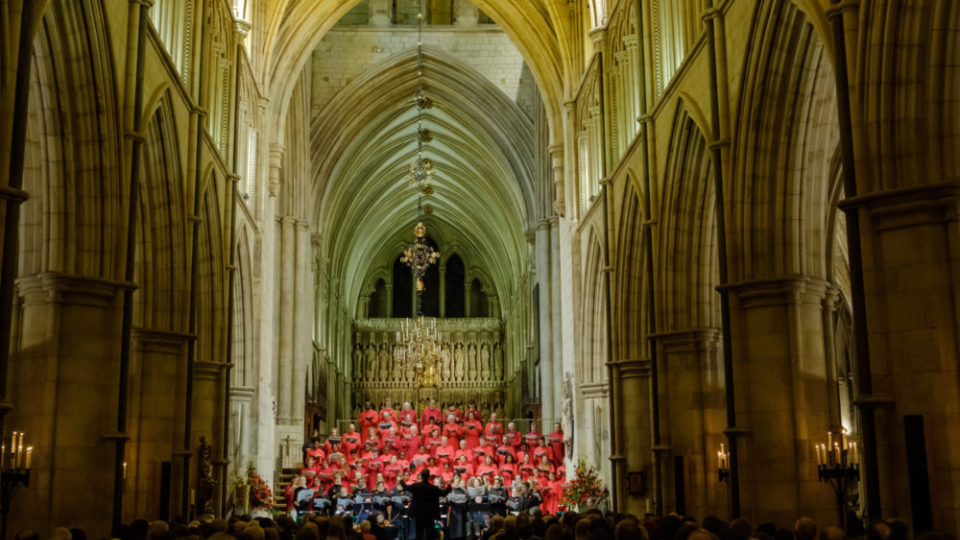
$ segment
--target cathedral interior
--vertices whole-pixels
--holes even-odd
[[[114,523],[192,515],[198,494],[217,517],[231,512],[234,478],[253,468],[278,492],[284,470],[298,465],[303,444],[357,421],[367,401],[462,406],[469,402],[523,428],[562,426],[569,476],[580,462],[596,466],[609,494],[607,506],[622,513],[736,517],[787,524],[803,515],[831,524],[846,512],[871,520],[898,516],[922,530],[960,531],[960,2],[946,0],[0,0],[0,279],[0,436],[4,439],[2,527],[48,531],[68,524],[105,538]],[[857,476],[835,494],[824,460],[842,436]],[[427,320],[433,364],[410,363],[402,342]]]

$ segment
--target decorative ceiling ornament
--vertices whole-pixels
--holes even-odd
[[[414,229],[415,240],[404,252],[400,261],[410,267],[416,282],[416,306],[417,318],[413,321],[408,319],[401,322],[401,331],[397,332],[397,346],[394,350],[394,361],[404,367],[413,364],[420,385],[426,387],[436,386],[438,380],[436,367],[442,356],[442,333],[436,330],[436,319],[425,320],[422,310],[422,295],[425,287],[423,279],[429,267],[438,261],[440,254],[426,240],[427,229],[423,222],[425,212],[432,215],[433,207],[424,208],[423,197],[432,194],[433,189],[429,182],[434,174],[433,162],[423,157],[424,144],[433,138],[423,127],[424,110],[431,108],[434,104],[424,91],[422,38],[423,24],[423,5],[421,0],[418,16],[417,72],[418,86],[414,101],[417,111],[417,155],[407,174],[408,182],[416,187],[417,199],[417,223]]]
[[[423,157],[424,143],[431,138],[429,132],[423,128],[423,120],[424,110],[433,107],[432,100],[425,94],[423,78],[423,61],[422,38],[424,16],[422,0],[418,17],[417,69],[418,87],[414,101],[417,111],[417,155],[407,174],[408,181],[417,188],[417,224],[414,230],[416,240],[405,251],[401,261],[410,267],[416,280],[417,294],[417,314],[422,315],[421,294],[424,288],[423,278],[428,268],[438,260],[440,254],[425,241],[426,229],[423,223],[425,212],[423,198],[433,193],[433,188],[429,182],[433,175],[434,169],[432,162]]]

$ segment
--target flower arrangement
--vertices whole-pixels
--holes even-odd
[[[250,488],[249,501],[251,510],[269,510],[272,506],[274,502],[272,493],[267,483],[257,472],[256,468],[251,463],[247,469],[247,478]]]
[[[568,481],[564,488],[562,499],[562,503],[569,507],[574,507],[586,503],[589,498],[595,500],[600,497],[603,491],[603,484],[594,466],[587,466],[582,460],[578,460],[575,477]]]

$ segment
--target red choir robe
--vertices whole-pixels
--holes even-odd
[[[539,465],[542,455],[546,455],[549,461],[553,464],[554,458],[552,449],[548,446],[538,446],[532,449],[533,461]]]
[[[310,448],[307,452],[307,458],[314,457],[314,463],[318,463],[326,458],[326,453],[323,448]]]
[[[459,474],[462,478],[466,480],[474,476],[474,470],[473,466],[469,463],[464,464],[459,461],[455,461],[454,471]]]
[[[559,467],[563,463],[565,456],[564,433],[561,431],[555,431],[548,436],[548,444],[551,448],[553,452],[555,466]]]
[[[459,449],[455,451],[454,456],[456,462],[459,463],[461,456],[466,456],[467,463],[471,465],[476,461],[476,456],[473,450],[467,449]]]
[[[417,415],[416,411],[412,410],[406,411],[402,410],[398,412],[396,420],[400,423],[403,428],[408,429],[412,426],[417,425],[418,421]]]
[[[504,479],[504,485],[507,486],[511,485],[514,477],[517,475],[517,465],[514,463],[504,463],[499,466],[500,472]]]
[[[377,411],[373,410],[368,410],[361,413],[359,421],[361,428],[361,434],[362,442],[365,442],[369,436],[369,428],[372,427],[376,428],[379,421],[379,415]]]
[[[491,437],[496,437],[495,442],[498,447],[501,443],[503,431],[502,426],[500,422],[488,422],[485,427],[484,434],[489,441]]]
[[[476,476],[486,477],[492,483],[494,479],[499,473],[498,468],[494,465],[480,464],[476,469]]]
[[[438,422],[441,421],[441,417],[442,411],[438,408],[428,408],[430,407],[424,409],[421,417],[422,427],[426,427],[428,424],[428,422],[431,418]]]
[[[445,423],[442,430],[442,435],[447,437],[451,447],[455,448],[459,448],[459,442],[463,435],[462,427],[456,423],[452,423]]]
[[[392,408],[384,408],[379,411],[379,422],[387,422],[387,413],[389,413],[389,417],[391,422],[395,422],[398,418],[397,411],[391,407]]]
[[[439,436],[433,436],[426,439],[425,444],[427,450],[431,456],[436,456],[436,449],[440,447],[442,442]]]
[[[443,412],[443,416],[442,421],[446,422],[449,416],[454,415],[456,423],[461,423],[463,419],[462,413],[459,409],[454,406],[452,406]]]
[[[419,451],[419,448],[423,443],[422,439],[420,435],[412,435],[408,434],[403,436],[402,442],[407,456],[412,456]]]
[[[524,437],[525,441],[530,448],[533,448],[539,445],[539,440],[542,435],[540,432],[532,431],[527,433]]]
[[[503,434],[503,444],[511,447],[514,451],[518,451],[524,439],[522,434],[516,430],[510,431],[508,427],[507,432]]]
[[[441,432],[440,426],[433,424],[427,424],[421,431],[421,437],[439,437]]]
[[[437,459],[437,461],[441,466],[445,463],[451,463],[455,455],[453,448],[449,444],[446,446],[438,446],[435,451],[434,455]]]
[[[482,423],[477,420],[469,420],[464,424],[463,431],[463,436],[467,442],[467,448],[471,450],[479,446],[480,438],[484,431]]]
[[[531,463],[525,463],[518,466],[519,473],[521,477],[521,480],[526,481],[535,475],[535,466]]]
[[[344,433],[341,441],[340,450],[348,455],[348,460],[353,459],[356,455],[361,447],[361,436],[357,431]]]
[[[498,465],[502,465],[506,460],[507,456],[513,456],[515,460],[515,454],[511,446],[504,445],[497,448],[495,457]]]

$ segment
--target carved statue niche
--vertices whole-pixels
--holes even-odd
[[[366,369],[364,375],[364,380],[371,382],[376,379],[377,371],[377,352],[375,347],[372,343],[368,343],[366,350]]]
[[[392,371],[393,373],[391,382],[399,383],[403,381],[403,367],[400,363],[396,361],[397,345],[391,345],[387,344],[386,346],[390,349],[391,353],[390,358],[392,365]]]
[[[468,361],[469,381],[475,381],[478,379],[477,360],[477,352],[475,343],[469,343],[467,351]]]
[[[480,361],[482,376],[484,381],[491,381],[491,357],[489,344],[485,341],[480,345]]]
[[[494,380],[499,381],[503,381],[505,377],[503,361],[503,352],[500,343],[494,343],[493,366]]]
[[[466,379],[465,373],[464,350],[462,344],[456,343],[453,354],[454,356],[454,377],[456,381],[461,381]]]

